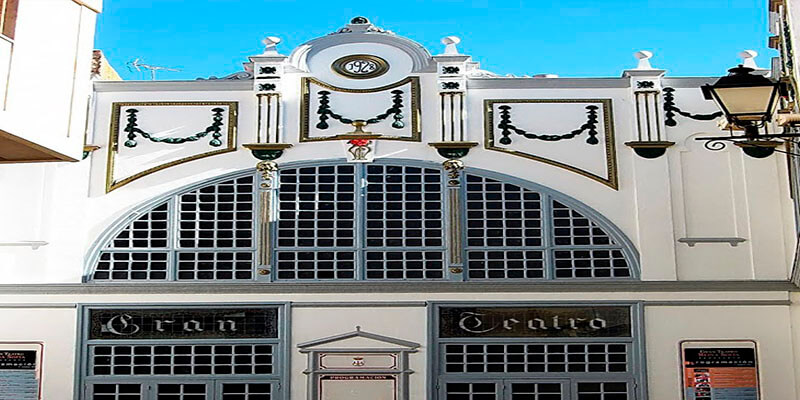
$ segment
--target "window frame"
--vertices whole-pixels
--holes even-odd
[[[535,302],[529,301],[489,301],[485,302],[465,301],[430,301],[428,305],[428,332],[427,379],[428,393],[432,395],[431,400],[446,400],[446,383],[451,382],[465,383],[470,382],[486,383],[495,382],[498,389],[498,400],[505,400],[510,397],[509,383],[531,382],[566,381],[563,387],[568,391],[567,398],[576,400],[578,395],[578,383],[613,382],[626,382],[628,386],[628,400],[647,400],[647,364],[645,348],[644,315],[644,303],[640,301],[594,301],[590,302],[566,301]],[[493,337],[487,338],[440,338],[439,310],[444,307],[520,307],[531,308],[552,306],[569,307],[615,306],[630,307],[631,338],[562,337],[544,338]],[[547,373],[514,372],[446,373],[442,356],[445,345],[456,343],[486,344],[493,343],[522,344],[575,343],[627,342],[630,347],[629,372],[557,372]]]
[[[94,384],[140,384],[140,391],[143,400],[155,400],[157,384],[170,383],[206,383],[207,394],[221,393],[223,383],[271,383],[272,399],[290,399],[289,387],[291,362],[291,320],[291,302],[266,302],[205,303],[179,304],[158,302],[144,305],[135,303],[85,303],[78,305],[77,318],[77,333],[74,382],[74,399],[90,400]],[[246,308],[277,308],[277,338],[231,339],[141,339],[135,340],[109,339],[90,339],[89,334],[91,327],[90,311],[94,309],[104,310],[125,309],[157,310],[177,308],[199,309]],[[93,375],[89,373],[91,362],[91,347],[98,345],[142,345],[146,346],[167,345],[251,345],[268,344],[274,346],[273,361],[273,372],[269,374],[214,374],[134,375]]]
[[[253,176],[255,200],[259,192],[260,176],[251,169],[239,170],[181,187],[137,206],[128,214],[109,225],[87,251],[83,283],[104,284],[136,284],[140,282],[179,283],[204,283],[221,282],[237,284],[250,283],[272,283],[339,282],[480,282],[484,283],[501,282],[528,282],[533,283],[568,282],[615,282],[636,281],[640,279],[639,253],[629,238],[613,223],[597,211],[576,199],[553,189],[503,173],[479,168],[467,167],[461,172],[460,199],[459,204],[464,212],[460,220],[464,227],[467,220],[466,175],[475,175],[483,178],[495,180],[502,184],[511,184],[539,194],[542,214],[542,235],[545,242],[550,241],[554,234],[549,211],[554,200],[578,212],[602,229],[616,242],[616,246],[580,245],[561,246],[545,245],[530,249],[545,252],[544,269],[545,278],[528,278],[470,279],[468,268],[463,273],[453,273],[450,254],[447,250],[451,243],[450,203],[447,199],[448,192],[446,173],[438,163],[406,159],[383,159],[365,164],[364,170],[371,164],[436,169],[442,172],[442,198],[445,274],[443,278],[429,279],[365,279],[357,275],[365,269],[360,265],[356,265],[356,277],[352,279],[277,279],[275,264],[277,252],[277,223],[273,220],[269,226],[270,245],[269,249],[272,265],[267,266],[271,272],[266,276],[259,273],[260,268],[257,243],[262,234],[258,216],[262,211],[259,204],[254,207],[253,248],[208,248],[209,251],[221,250],[232,251],[254,251],[254,264],[253,279],[228,279],[219,281],[214,279],[189,279],[179,280],[169,276],[167,280],[93,280],[92,276],[101,253],[110,242],[133,221],[167,201],[172,203],[169,207],[171,230],[176,220],[178,198],[185,193],[228,180],[233,180],[246,176]],[[573,277],[555,278],[555,263],[552,255],[559,247],[568,250],[583,248],[595,250],[612,248],[621,252],[628,265],[629,277],[595,277],[579,278]],[[280,170],[308,167],[354,165],[356,177],[364,175],[359,172],[361,163],[349,163],[341,159],[309,160],[281,164]],[[466,228],[461,231],[461,255],[464,268],[469,260]],[[355,248],[355,252],[378,251],[383,248],[364,246],[364,249]],[[177,267],[175,260],[170,260],[168,267],[172,275],[176,275]],[[509,247],[499,246],[486,251],[508,251]],[[356,225],[359,235],[365,234],[366,226]],[[182,249],[177,245],[168,252],[176,254]],[[366,221],[366,217],[356,214],[356,221]],[[276,196],[280,187],[271,189]],[[169,235],[175,236],[178,231],[169,231]],[[147,252],[160,250],[138,250]],[[278,202],[273,199],[272,207]],[[439,247],[430,249],[439,251]]]

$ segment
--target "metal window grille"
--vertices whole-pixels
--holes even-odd
[[[351,280],[355,278],[355,254],[351,251],[304,251],[300,252],[280,251],[277,254],[276,270],[278,279],[294,280],[297,279],[303,280],[314,279],[321,280],[330,279]]]
[[[467,278],[475,280],[508,279],[583,279],[588,278],[611,279],[628,279],[633,277],[630,266],[623,253],[623,248],[600,224],[550,195],[482,176],[466,174],[466,262]]]
[[[279,179],[277,244],[278,248],[317,248],[350,247],[355,245],[356,194],[355,169],[353,165],[307,167],[281,170]]]
[[[268,383],[224,383],[222,386],[222,400],[271,400],[272,398],[271,393],[272,385]]]
[[[366,252],[366,279],[440,279],[444,277],[444,251],[418,251],[410,250],[408,251],[370,251]]]
[[[138,383],[97,383],[92,385],[92,400],[142,400],[142,385]]]
[[[528,251],[520,250],[469,250],[467,267],[470,278],[479,279],[517,279],[521,278],[534,279],[543,279],[545,276],[545,265],[544,252],[540,250],[532,250]]]
[[[373,165],[341,165],[335,166],[305,167],[281,170],[279,177],[275,280],[388,279],[445,279],[445,272],[442,170],[405,166]]]
[[[110,240],[99,256],[91,278],[96,281],[193,280],[253,280],[255,276],[255,187],[253,174],[210,184],[185,193],[178,194],[131,222]]]
[[[178,245],[182,248],[252,248],[254,237],[253,229],[254,211],[253,176],[245,176],[237,179],[209,185],[188,193],[178,196]]]
[[[93,279],[98,280],[108,280],[112,281],[123,280],[166,280],[168,276],[168,252],[103,252],[100,256],[93,275]]]
[[[136,249],[165,248],[169,248],[169,236],[168,221],[169,217],[168,208],[168,202],[158,206],[151,211],[143,215],[131,223],[120,232],[113,240],[109,242],[107,248],[120,249]]]
[[[466,210],[467,216],[467,247],[541,247],[543,243],[542,230],[542,204],[540,194],[512,184],[503,183],[492,179],[469,174],[466,178],[467,182]]]
[[[568,207],[558,201],[552,201],[552,218],[554,227],[553,232],[555,245],[616,245],[609,235],[595,223],[575,210]]]
[[[269,232],[272,242],[272,274],[258,278],[273,280],[459,280],[633,279],[631,251],[595,217],[562,201],[558,195],[474,174],[464,174],[463,202],[452,206],[463,207],[464,245],[464,275],[449,275],[445,243],[444,172],[437,168],[376,164],[345,164],[287,168],[279,170],[273,224]],[[250,174],[224,179],[175,195],[129,223],[101,247],[90,278],[96,281],[206,281],[215,280],[248,281],[256,280],[256,175]]]
[[[562,400],[562,385],[558,383],[541,383],[528,382],[524,383],[511,383],[511,400]]]
[[[448,382],[446,385],[446,400],[497,400],[497,389],[495,383],[479,383],[457,382]]]
[[[94,345],[89,347],[89,374],[96,376],[112,375],[116,376],[127,375],[237,375],[270,374],[274,373],[274,344],[243,344],[229,345],[193,344],[191,345]]]
[[[597,250],[559,250],[554,250],[555,274],[556,278],[629,278],[631,275],[628,265],[621,251],[617,249]]]
[[[481,343],[479,344],[447,344],[443,346],[444,369],[446,373],[526,373],[545,372],[549,373],[576,372],[628,372],[629,345],[624,343],[551,343],[521,344]]]
[[[255,265],[253,252],[179,252],[177,264],[177,280],[216,280],[249,279],[253,278],[253,270]]]
[[[207,400],[206,393],[206,384],[202,383],[187,384],[181,383],[171,383],[167,384],[158,384],[157,387],[156,400]]]
[[[578,385],[578,400],[628,400],[628,384],[625,382],[580,382]]]

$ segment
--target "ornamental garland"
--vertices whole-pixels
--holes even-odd
[[[676,113],[681,116],[697,120],[706,121],[712,120],[720,117],[724,114],[720,111],[709,114],[694,114],[683,111],[675,105],[674,98],[674,88],[667,87],[663,89],[664,95],[665,125],[672,127],[677,126],[677,121],[675,121],[674,117]]]
[[[330,127],[326,121],[330,118],[337,120],[345,124],[351,124],[355,121],[363,121],[369,124],[375,124],[387,118],[392,114],[394,120],[391,125],[394,129],[401,129],[405,127],[403,120],[404,116],[402,112],[403,105],[402,90],[395,90],[391,91],[392,95],[392,106],[386,110],[386,112],[366,120],[356,120],[344,117],[335,113],[331,110],[329,97],[331,92],[323,90],[318,92],[319,96],[319,106],[317,112],[319,116],[319,121],[316,125],[317,129],[324,130]]]
[[[587,111],[587,121],[580,128],[564,134],[540,134],[530,133],[522,129],[517,128],[512,124],[510,112],[511,107],[507,105],[498,106],[500,110],[500,121],[497,126],[501,131],[502,136],[498,141],[504,145],[509,145],[513,142],[510,136],[512,132],[522,136],[528,139],[532,139],[546,141],[558,141],[567,139],[571,139],[581,134],[585,131],[588,131],[588,136],[585,143],[592,145],[597,145],[600,141],[595,137],[598,133],[596,129],[598,121],[598,112],[599,106],[591,105],[585,107]]]
[[[136,138],[137,133],[144,138],[156,143],[178,144],[197,141],[211,133],[213,138],[208,143],[214,147],[218,147],[223,144],[219,139],[222,135],[221,131],[224,108],[217,107],[212,109],[211,108],[213,123],[203,131],[186,137],[164,137],[160,138],[154,137],[149,133],[145,132],[138,128],[137,117],[139,110],[131,108],[126,110],[127,115],[127,124],[123,131],[128,132],[127,139],[124,144],[127,147],[132,148],[137,145]]]

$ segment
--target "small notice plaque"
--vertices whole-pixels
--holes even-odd
[[[631,311],[629,306],[568,307],[553,306],[549,307],[441,307],[439,314],[439,337],[446,338],[471,337],[631,337]]]
[[[89,339],[197,339],[276,338],[278,334],[278,308],[227,308],[199,309],[185,308],[183,309],[92,309]]]
[[[720,343],[708,342],[683,342],[682,351],[684,371],[684,390],[686,400],[758,400],[759,396],[756,351],[754,343],[745,341]]]
[[[359,399],[382,400],[397,400],[397,377],[390,375],[323,375],[319,378],[320,400],[346,400]]]
[[[0,399],[29,400],[35,400],[39,399],[39,384],[38,351],[25,349],[21,347],[31,347],[40,345],[15,345],[6,347],[0,347]],[[1,342],[0,346],[4,346]]]

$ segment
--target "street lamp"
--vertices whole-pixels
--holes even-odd
[[[706,147],[713,150],[718,150],[725,146],[719,141],[730,141],[739,147],[748,155],[755,158],[763,158],[772,154],[777,146],[784,142],[773,140],[775,138],[786,138],[793,135],[779,134],[768,134],[765,124],[771,120],[777,106],[782,87],[781,83],[772,81],[761,75],[752,74],[754,69],[740,65],[729,70],[729,75],[721,78],[712,85],[703,85],[701,89],[706,100],[713,100],[724,114],[732,133],[733,128],[737,127],[744,130],[744,135],[740,136],[712,137],[697,138],[706,141]],[[758,133],[761,127],[765,129],[764,134]]]

